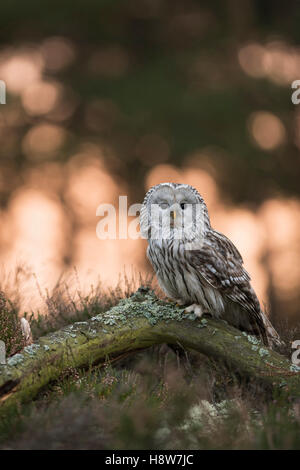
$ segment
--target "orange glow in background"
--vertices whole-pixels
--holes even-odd
[[[22,141],[22,150],[32,164],[24,172],[22,180],[6,206],[0,213],[0,247],[3,276],[8,276],[18,265],[25,266],[20,281],[21,310],[39,308],[41,301],[36,281],[43,290],[53,288],[62,275],[67,275],[76,266],[81,287],[85,291],[100,278],[106,285],[115,285],[124,269],[145,272],[151,269],[145,260],[145,240],[99,240],[96,235],[96,209],[102,202],[117,205],[119,195],[128,194],[128,185],[114,176],[107,162],[113,166],[122,165],[121,160],[108,145],[91,142],[87,139],[73,156],[68,153],[68,159],[56,158],[69,151],[65,146],[69,131],[65,121],[76,111],[78,99],[73,91],[65,89],[58,79],[44,78],[45,71],[58,71],[70,65],[76,56],[76,49],[67,39],[56,37],[47,39],[37,48],[9,48],[0,52],[0,77],[6,82],[8,92],[20,98],[21,108],[12,102],[1,109],[0,130],[1,146],[8,152],[16,143],[18,136],[14,131],[20,124],[28,123],[28,129]],[[224,201],[213,172],[200,165],[204,150],[200,149],[192,155],[183,156],[183,168],[178,168],[168,162],[171,152],[169,142],[158,134],[149,133],[138,139],[135,148],[135,156],[149,167],[145,180],[138,183],[144,193],[153,185],[168,181],[186,183],[195,186],[207,202],[213,227],[227,235],[241,252],[261,302],[268,306],[271,280],[280,302],[288,302],[296,296],[300,286],[300,201],[295,199],[269,198],[256,211],[249,207],[233,205],[228,201]],[[289,83],[300,68],[300,52],[283,43],[272,42],[265,44],[251,43],[241,47],[238,53],[238,61],[244,73],[254,78],[264,77],[280,85]],[[268,152],[284,144],[287,133],[285,126],[279,117],[261,108],[247,118],[246,131],[255,145]],[[117,46],[94,51],[88,61],[88,70],[94,74],[117,77],[125,73],[132,59],[123,48]],[[111,126],[123,117],[117,105],[110,100],[98,99],[86,105],[84,115],[87,128],[93,131],[100,129],[109,133]],[[11,180],[0,178],[0,185],[9,185]],[[299,118],[295,116],[295,126],[299,126]]]
[[[150,269],[145,262],[145,240],[99,240],[96,235],[96,209],[100,203],[107,203],[117,204],[119,194],[125,194],[99,162],[83,154],[75,156],[65,167],[56,168],[46,167],[42,182],[38,172],[32,175],[28,185],[22,187],[15,193],[6,211],[1,212],[1,258],[7,272],[22,263],[26,268],[23,283],[24,295],[22,299],[22,309],[29,309],[40,306],[40,296],[36,284],[36,279],[42,289],[52,289],[62,274],[67,274],[64,262],[65,253],[71,250],[72,265],[76,266],[81,286],[85,291],[100,278],[104,285],[116,285],[124,269],[129,273],[133,270],[145,272]],[[300,279],[300,202],[295,200],[269,199],[255,212],[246,207],[233,207],[222,202],[216,183],[209,173],[196,167],[186,167],[183,171],[170,165],[157,165],[149,171],[145,186],[145,191],[152,185],[167,181],[182,182],[195,186],[206,199],[210,213],[213,227],[224,233],[236,244],[244,259],[246,269],[250,272],[254,287],[263,303],[268,305],[268,276],[271,271],[275,287],[281,298],[290,298],[299,287]],[[74,209],[75,218],[73,228],[64,211],[64,207],[55,194],[55,185],[51,185],[52,174],[59,171],[63,179],[66,190],[66,198],[69,198]],[[268,267],[265,259],[268,254]]]

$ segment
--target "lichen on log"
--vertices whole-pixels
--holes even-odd
[[[68,368],[85,368],[113,358],[127,352],[143,349],[157,344],[168,343],[195,350],[226,365],[228,369],[238,373],[242,377],[253,379],[275,393],[284,393],[292,399],[300,399],[300,370],[286,358],[266,347],[255,337],[242,332],[230,326],[226,322],[207,317],[200,319],[191,314],[184,313],[184,309],[158,299],[153,292],[141,287],[134,295],[127,299],[121,300],[117,306],[86,321],[74,323],[55,332],[42,337],[38,341],[27,347],[20,353],[8,358],[6,365],[0,365],[0,412],[11,405],[30,401],[36,397],[39,392],[51,382],[55,380]]]

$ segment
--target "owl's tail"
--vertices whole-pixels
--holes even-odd
[[[252,335],[258,336],[265,345],[271,348],[284,346],[284,343],[266,315],[262,310],[259,304],[257,304],[257,310],[249,312],[250,311],[244,309],[241,311],[240,305],[230,302],[225,312],[224,319],[237,328]]]
[[[267,344],[270,348],[284,346],[284,342],[283,341],[280,337],[278,333],[273,326],[268,318],[265,314],[265,313],[261,311],[260,313],[264,327],[264,335],[266,346]]]

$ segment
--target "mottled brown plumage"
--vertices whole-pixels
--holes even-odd
[[[243,260],[239,252],[232,242],[224,235],[214,230],[211,226],[206,205],[202,197],[195,188],[188,185],[171,183],[164,183],[151,188],[146,195],[141,212],[141,229],[149,244],[147,254],[155,270],[159,283],[168,296],[183,305],[188,305],[187,312],[194,312],[198,317],[207,312],[215,317],[224,319],[236,327],[261,337],[265,344],[280,343],[279,336],[261,309],[258,299],[250,283],[250,277],[243,265]]]

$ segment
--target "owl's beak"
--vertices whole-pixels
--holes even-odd
[[[176,218],[176,212],[173,210],[171,210],[170,213],[170,227],[173,228],[174,228],[174,222]]]

